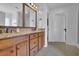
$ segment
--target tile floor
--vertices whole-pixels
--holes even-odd
[[[61,43],[56,42],[54,43],[49,43],[48,47],[46,47],[42,48],[36,56],[79,56],[79,49],[77,47],[69,45],[65,45],[67,44],[61,42]]]

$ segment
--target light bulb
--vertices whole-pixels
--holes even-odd
[[[37,10],[37,7],[36,8]]]
[[[34,6],[35,8],[35,5]]]
[[[30,4],[33,6],[33,3]]]

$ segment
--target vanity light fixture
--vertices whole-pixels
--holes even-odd
[[[33,3],[30,4],[33,6]]]
[[[33,7],[36,7],[34,4]]]
[[[36,4],[32,3],[30,3],[30,6],[35,9],[37,9],[37,8]]]
[[[37,10],[37,7],[36,8]]]

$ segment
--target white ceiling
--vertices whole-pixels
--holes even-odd
[[[63,7],[75,4],[73,3],[39,3],[37,4],[40,10],[41,9],[46,9],[43,7],[47,7],[48,10],[51,10],[57,8]]]
[[[52,9],[61,7],[71,5],[71,3],[48,3],[47,6],[49,9]]]
[[[76,3],[37,3],[38,7],[38,10],[41,10],[39,9],[43,10],[48,9],[49,11],[53,9],[63,7],[68,6]],[[21,7],[21,3],[10,3],[12,4],[8,3],[5,3],[3,4],[4,3],[0,4],[1,5],[5,5],[10,6],[13,8],[23,9]]]
[[[0,6],[6,6],[10,8],[21,9],[22,9],[22,4],[20,3],[0,3]]]

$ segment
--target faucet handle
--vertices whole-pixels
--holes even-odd
[[[2,33],[2,30],[0,30],[0,33]]]

